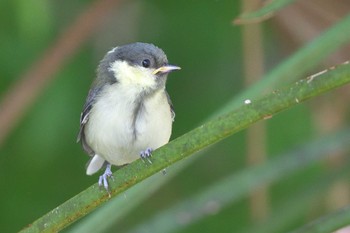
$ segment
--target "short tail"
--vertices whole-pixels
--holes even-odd
[[[104,165],[105,159],[96,154],[89,162],[87,168],[86,173],[87,175],[91,175],[95,173],[100,170],[103,165]]]

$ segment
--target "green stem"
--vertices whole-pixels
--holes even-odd
[[[328,190],[335,183],[342,179],[348,180],[349,174],[349,159],[346,162],[336,169],[327,171],[302,187],[297,189],[295,193],[294,192],[289,195],[273,208],[272,214],[268,218],[263,221],[252,223],[254,224],[249,224],[247,229],[240,233],[254,233],[258,232],[260,233],[283,232],[294,223],[304,216],[309,214],[315,207],[319,205],[322,200],[324,200],[326,190]],[[349,150],[349,143],[344,136],[349,140],[350,136],[350,129],[346,129],[347,133],[341,135],[341,132],[337,133],[340,136],[326,136],[329,140],[323,142],[323,144],[313,145],[318,147],[314,152],[319,154],[318,156],[322,157],[322,154],[327,153],[323,149],[331,144],[338,144],[340,148],[334,148],[334,151],[328,151],[330,156],[335,156],[339,150]],[[290,154],[297,157],[296,154]],[[309,154],[305,155],[309,157]],[[343,142],[338,141],[339,139]]]
[[[116,179],[110,182],[111,190],[110,196],[116,196],[132,186],[176,162],[185,158],[196,152],[233,134],[246,128],[261,119],[267,119],[279,112],[289,108],[301,102],[350,82],[350,64],[344,64],[335,69],[312,78],[305,79],[295,83],[288,88],[276,91],[259,100],[255,100],[249,104],[244,104],[236,110],[212,120],[201,126],[170,142],[168,144],[154,152],[153,163],[151,166],[147,166],[143,161],[138,160],[127,166],[117,171],[114,175]],[[109,195],[95,184],[48,213],[34,222],[22,232],[50,232],[60,230],[87,214],[103,203],[110,199]]]
[[[271,17],[279,10],[287,6],[295,1],[296,0],[273,0],[275,1],[270,1],[265,5],[259,9],[255,11],[251,12],[245,12],[243,13],[234,20],[234,24],[238,24],[257,23],[267,19]]]
[[[350,206],[346,207],[326,216],[324,216],[297,230],[290,233],[326,233],[333,232],[337,230],[350,224]]]
[[[277,156],[261,165],[257,165],[247,168],[240,172],[234,173],[216,182],[196,195],[173,205],[162,211],[150,219],[146,219],[144,222],[127,232],[130,233],[139,233],[143,232],[162,233],[176,232],[193,224],[200,221],[214,213],[228,206],[232,206],[233,203],[260,187],[266,185],[279,181],[299,171],[315,162],[329,157],[330,154],[334,156],[339,155],[333,152],[345,151],[350,148],[350,130],[346,129],[329,136],[324,137],[308,143],[304,146],[283,155]],[[182,222],[173,220],[178,220],[180,215],[186,216],[186,220]],[[313,190],[318,188],[315,185]],[[309,196],[309,200],[313,198]],[[266,224],[270,226],[273,224]]]
[[[260,94],[272,89],[273,88],[283,86],[299,79],[306,75],[304,74],[311,70],[334,51],[349,42],[350,38],[350,34],[348,28],[350,28],[350,14],[314,40],[310,42],[305,46],[275,68],[270,72],[260,79],[261,80],[236,96],[225,106],[218,111],[214,116],[220,115],[227,112],[227,110],[231,110],[238,107],[243,100],[247,98],[255,98]]]
[[[207,118],[212,119],[230,111],[242,105],[243,101],[248,98],[255,99],[262,95],[260,93],[265,93],[269,90],[288,84],[299,79],[312,69],[326,57],[344,44],[348,42],[350,38],[350,33],[344,33],[350,26],[350,16],[340,21],[314,40],[310,42],[287,59],[253,85],[229,101],[229,103],[222,107],[213,115]],[[92,227],[99,227],[98,231],[102,228],[106,228],[113,223],[118,223],[133,208],[147,198],[152,195],[152,193],[179,173],[186,167],[198,160],[198,155],[185,160],[179,165],[172,167],[172,172],[167,174],[165,177],[159,176],[153,177],[154,182],[150,183],[144,182],[140,184],[143,191],[135,193],[133,197],[133,202],[128,204],[126,208],[123,204],[118,205],[113,203],[123,203],[124,197],[117,197],[123,201],[114,200],[108,203],[108,207],[100,208],[92,214],[86,217],[72,228],[70,232],[86,232],[86,229],[92,229]],[[101,218],[104,218],[104,225],[98,224]],[[116,214],[114,209],[122,210]],[[130,190],[128,190],[128,196],[130,196]]]

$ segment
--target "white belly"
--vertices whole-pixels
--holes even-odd
[[[99,155],[110,163],[116,165],[121,165],[129,163],[140,157],[140,152],[148,148],[155,149],[167,143],[171,135],[172,121],[170,108],[164,91],[160,90],[151,97],[145,100],[142,105],[136,118],[134,116],[136,106],[133,100],[138,90],[117,88],[111,85],[112,90],[102,93],[103,97],[96,102],[89,116],[89,120],[85,128],[85,133],[88,145]]]

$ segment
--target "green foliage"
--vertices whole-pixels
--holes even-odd
[[[274,0],[266,2],[264,6],[257,10],[252,12],[246,12],[242,13],[239,17],[236,18],[234,22],[237,24],[251,23],[255,23],[260,22],[266,19],[271,17],[279,10],[287,6],[295,1],[296,0]]]
[[[32,224],[25,232],[48,232],[60,230],[85,215],[110,198],[123,192],[132,186],[178,161],[187,157],[202,149],[227,137],[251,125],[257,121],[264,119],[313,97],[350,82],[350,64],[346,63],[336,69],[317,76],[312,76],[299,81],[287,88],[276,91],[252,103],[246,104],[236,110],[207,122],[195,129],[172,141],[154,152],[152,166],[146,166],[144,161],[138,160],[119,170],[113,175],[119,179],[110,183],[111,193],[100,191],[96,184],[56,208]],[[185,212],[195,219],[196,214],[203,212],[203,206],[216,197],[219,203],[225,205],[231,199],[231,195],[225,197],[225,190],[229,187],[238,187],[238,191],[253,190],[263,183],[259,178],[266,182],[276,179],[281,176],[281,172],[286,173],[290,169],[302,168],[309,160],[313,161],[315,155],[329,154],[329,147],[323,148],[324,144],[334,149],[334,142],[339,150],[337,143],[341,143],[341,149],[345,148],[348,143],[349,134],[342,135],[338,139],[327,139],[315,145],[310,144],[311,149],[305,151],[298,151],[298,155],[294,154],[281,162],[279,160],[262,171],[246,171],[242,178],[235,176],[218,184],[210,190],[193,199],[184,201],[182,205],[176,206],[175,210],[170,210],[171,214],[162,214],[160,219],[167,215],[170,222],[174,213]],[[170,223],[162,223],[162,226],[171,227]],[[168,232],[163,229],[158,232]],[[180,227],[173,226],[174,230]],[[241,183],[243,187],[235,184]],[[232,194],[231,190],[226,194]],[[304,154],[308,156],[299,156]]]
[[[55,75],[54,80],[42,90],[36,101],[23,116],[0,148],[0,173],[1,199],[0,224],[2,232],[16,232],[28,226],[24,231],[33,232],[62,229],[66,232],[196,232],[286,232],[300,228],[299,232],[308,232],[319,227],[325,230],[314,232],[329,232],[349,224],[348,209],[332,214],[325,202],[329,189],[338,181],[348,182],[348,160],[343,160],[342,165],[333,170],[325,164],[341,152],[346,155],[349,150],[349,128],[323,136],[319,133],[309,105],[301,102],[343,85],[350,80],[350,65],[342,65],[317,77],[296,81],[322,69],[314,69],[330,54],[350,40],[350,16],[344,18],[288,57],[283,54],[283,43],[271,24],[265,23],[266,64],[276,64],[258,83],[243,89],[241,26],[232,26],[232,21],[240,12],[239,1],[158,1],[149,1],[124,1],[115,6],[101,25],[74,53]],[[134,41],[152,42],[165,50],[171,63],[181,66],[183,70],[170,76],[167,88],[172,98],[176,112],[172,141],[154,153],[154,163],[149,167],[139,160],[116,171],[110,199],[107,193],[96,186],[97,176],[86,177],[84,166],[88,158],[75,142],[80,112],[99,59],[113,46]],[[0,2],[0,102],[10,88],[46,51],[54,46],[57,39],[94,1],[6,1]],[[245,133],[243,129],[262,119],[268,119],[267,145],[268,159],[264,164],[251,167],[246,164]],[[262,221],[251,219],[248,201],[250,192],[264,184],[269,185],[270,215]],[[289,0],[274,0],[260,10],[241,15],[242,21],[260,19],[293,2]],[[305,225],[324,214],[330,214],[327,218]],[[166,166],[168,171],[165,176],[159,173]],[[246,99],[251,100],[251,104],[243,104]],[[332,100],[333,96],[327,93],[327,98]]]

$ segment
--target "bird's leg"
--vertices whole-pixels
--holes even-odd
[[[152,164],[152,160],[151,162],[150,157],[152,157],[153,148],[152,150],[152,148],[148,148],[144,151],[141,151],[140,154],[141,159],[145,162],[146,160],[151,164]]]
[[[105,172],[99,177],[99,179],[98,183],[100,187],[104,186],[104,187],[107,191],[109,194],[109,188],[108,179],[109,177],[113,179],[113,175],[111,169],[111,164],[107,163]]]

